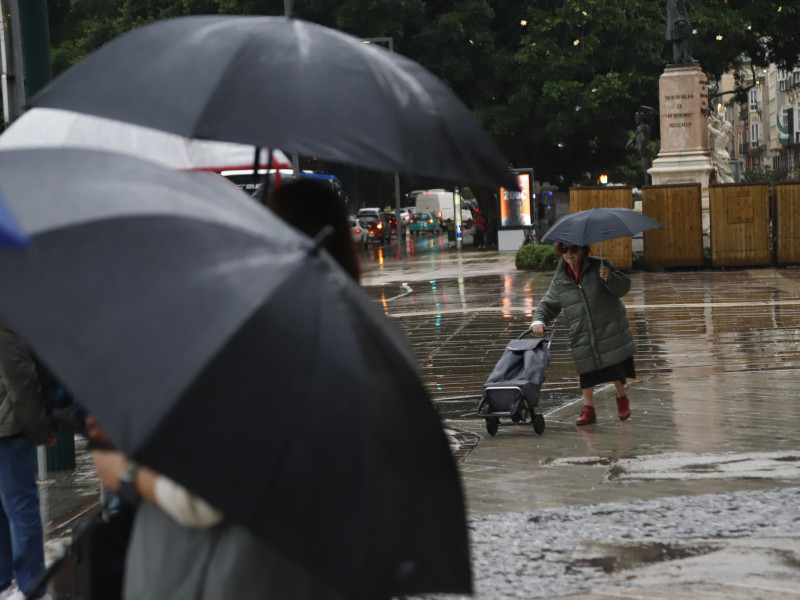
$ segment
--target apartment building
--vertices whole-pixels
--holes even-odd
[[[718,110],[724,111],[727,119],[733,126],[733,134],[729,147],[734,175],[739,179],[744,171],[756,169],[775,169],[783,167],[793,174],[800,166],[800,68],[790,71],[779,70],[772,64],[769,68],[752,70],[747,62],[741,69],[741,78],[751,86],[747,93],[747,101],[741,104],[729,104],[735,80],[733,72],[723,75],[718,86],[721,94],[716,101]]]

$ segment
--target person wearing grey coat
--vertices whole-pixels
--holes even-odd
[[[593,402],[594,387],[600,383],[611,382],[615,384],[619,419],[626,420],[631,414],[625,387],[628,378],[635,377],[634,355],[636,347],[624,304],[621,299],[630,289],[630,279],[626,274],[616,269],[610,261],[588,256],[589,247],[556,243],[556,250],[562,256],[548,290],[538,303],[534,313],[531,327],[534,333],[541,335],[545,326],[551,322],[563,311],[570,324],[570,344],[572,357],[580,379],[584,403],[577,425],[596,423],[596,414]]]

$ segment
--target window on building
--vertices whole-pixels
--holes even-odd
[[[792,130],[795,134],[796,137],[800,130],[800,100],[797,100],[794,105],[794,110],[792,111],[793,115],[793,126]]]
[[[750,110],[754,111],[758,111],[758,98],[759,96],[757,88],[752,88],[749,93],[750,105]]]
[[[778,156],[774,156],[772,160],[773,165],[773,169],[778,169],[781,165],[781,158],[779,154]]]
[[[750,147],[759,147],[760,135],[759,128],[760,123],[751,123],[750,128]]]

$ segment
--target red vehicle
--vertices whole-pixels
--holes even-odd
[[[392,233],[390,228],[384,220],[377,215],[366,215],[358,218],[362,226],[362,235],[361,240],[363,247],[367,247],[369,243],[373,241],[379,241],[382,245],[390,242]]]

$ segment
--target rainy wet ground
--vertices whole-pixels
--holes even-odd
[[[448,427],[458,432],[459,462],[471,522],[473,557],[478,598],[608,597],[635,598],[798,598],[800,539],[795,532],[800,518],[800,452],[795,441],[798,423],[797,385],[800,375],[800,270],[792,268],[647,272],[632,272],[632,290],[625,299],[637,343],[637,379],[628,386],[634,416],[624,424],[617,420],[612,386],[597,390],[598,424],[581,428],[575,426],[581,398],[567,346],[566,321],[557,320],[551,363],[538,405],[548,424],[543,436],[537,436],[530,425],[504,427],[493,437],[474,413],[483,383],[507,344],[526,328],[536,301],[546,291],[552,273],[517,271],[508,254],[448,250],[365,261],[364,283],[369,294],[406,330],[424,379]],[[620,527],[609,532],[608,520]]]
[[[461,472],[470,522],[477,598],[692,598],[797,598],[800,587],[800,449],[797,444],[800,368],[800,269],[748,269],[632,273],[632,292],[625,298],[638,347],[636,359],[638,378],[628,387],[634,416],[623,424],[616,419],[613,387],[597,389],[598,424],[581,428],[574,426],[581,398],[567,345],[566,322],[557,320],[550,367],[538,408],[546,417],[546,431],[539,437],[530,425],[503,427],[492,437],[475,413],[481,387],[508,342],[526,330],[535,301],[546,291],[552,274],[515,270],[513,254],[453,248],[440,236],[413,240],[400,252],[396,246],[372,247],[362,253],[364,290],[406,331],[424,381],[443,418]],[[83,508],[95,489],[85,467],[75,485],[61,474],[51,480],[46,520],[53,539],[68,529],[63,515]]]

